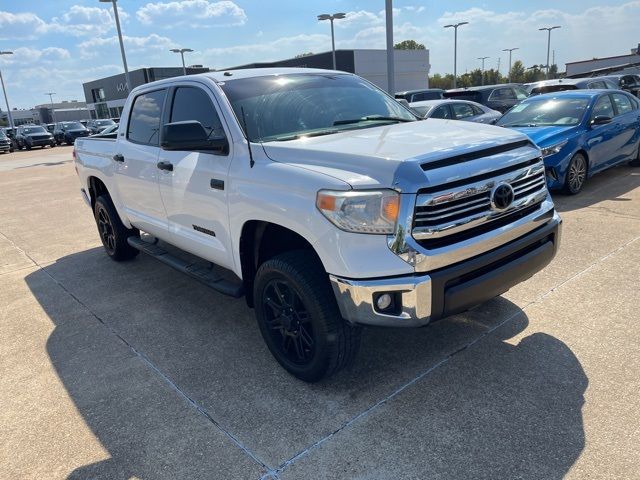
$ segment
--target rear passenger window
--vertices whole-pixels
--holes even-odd
[[[189,121],[197,121],[201,123],[210,138],[224,137],[224,131],[220,119],[208,94],[202,89],[195,87],[180,87],[175,90],[170,122]]]
[[[510,88],[498,88],[491,93],[489,100],[497,101],[512,100],[516,100],[517,98],[515,92]]]
[[[634,109],[631,103],[630,98],[625,95],[621,94],[612,94],[615,106],[617,111],[617,115],[622,115],[626,113],[630,112]]]
[[[137,96],[133,104],[129,121],[127,133],[127,137],[130,141],[138,143],[157,146],[159,143],[159,137],[160,119],[163,105],[166,93],[166,90],[158,90]]]
[[[600,81],[596,81],[589,84],[588,87],[590,89],[605,89],[608,87],[607,86],[604,82]]]

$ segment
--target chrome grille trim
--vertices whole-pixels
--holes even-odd
[[[447,188],[446,184],[433,193],[424,193],[417,196],[413,220],[412,236],[417,240],[438,239],[493,221],[519,210],[542,202],[547,195],[545,171],[543,161],[487,179],[464,185]],[[514,202],[506,211],[492,210],[490,197],[492,189],[500,183],[509,183],[514,189]]]

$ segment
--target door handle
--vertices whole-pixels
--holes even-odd
[[[122,154],[116,154],[112,157],[114,161],[119,162],[124,162],[125,160]]]
[[[157,163],[157,167],[162,170],[169,171],[173,171],[173,167],[174,167],[172,163],[163,161],[161,161]]]

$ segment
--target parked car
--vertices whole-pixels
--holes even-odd
[[[409,103],[421,101],[433,100],[445,98],[443,97],[444,89],[424,89],[412,90],[400,92],[395,93],[395,99],[404,99]]]
[[[499,84],[494,85],[464,88],[448,90],[444,92],[444,97],[459,100],[467,100],[482,104],[493,110],[503,113],[521,101],[527,98],[528,94],[524,88],[517,84]]]
[[[0,129],[0,152],[3,153],[13,152],[14,151],[11,140],[6,134],[4,130],[5,129]]]
[[[119,125],[118,123],[114,123],[113,125],[109,126],[103,130],[99,133],[91,135],[89,135],[93,138],[108,138],[115,139],[118,131]]]
[[[582,189],[587,179],[596,173],[617,164],[631,160],[633,165],[640,165],[640,100],[626,92],[603,90],[574,90],[531,97],[509,111],[498,121],[498,125],[514,129],[526,134],[541,148],[547,173],[549,189],[560,189],[570,194],[576,194]]]
[[[586,89],[619,89],[619,86],[606,77],[592,77],[588,78],[567,78],[547,80],[526,84],[524,86],[530,95],[536,95],[569,90]]]
[[[99,133],[106,128],[113,125],[115,122],[110,119],[100,119],[96,120],[90,120],[87,124],[86,128],[92,133],[90,134],[95,134]]]
[[[60,145],[64,143],[71,145],[75,142],[76,138],[84,137],[90,135],[90,131],[79,122],[75,121],[69,121],[67,122],[57,122],[54,131],[54,137],[57,144]]]
[[[626,91],[637,97],[640,97],[640,75],[634,74],[621,74],[619,75],[608,75],[602,78],[606,79],[615,84],[618,89]]]
[[[475,306],[533,275],[551,261],[558,247],[560,220],[546,188],[540,150],[522,133],[487,125],[423,121],[379,89],[353,74],[315,69],[275,68],[212,72],[195,76],[170,78],[138,86],[128,95],[116,140],[81,138],[75,142],[74,156],[83,198],[92,209],[106,254],[116,261],[131,260],[140,250],[222,293],[245,297],[249,306],[255,308],[258,326],[271,353],[288,372],[305,381],[315,381],[335,373],[355,358],[363,325],[417,327]],[[202,258],[198,261],[181,260],[181,253],[167,244]],[[160,240],[151,244],[141,230]]]
[[[0,128],[9,141],[10,145],[10,147],[9,151],[12,152],[18,149],[15,137],[14,129],[7,127],[3,128]]]
[[[480,123],[494,124],[503,114],[475,102],[460,100],[446,100],[434,100],[418,102],[409,104],[411,108],[424,118],[432,118],[458,120],[468,121]]]
[[[39,146],[43,148],[46,146],[56,147],[56,143],[52,134],[47,131],[42,125],[22,125],[17,128],[15,137],[18,150],[24,148],[28,150],[34,147]]]

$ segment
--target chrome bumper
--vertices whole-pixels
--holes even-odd
[[[560,241],[562,221],[557,213],[553,212],[553,217],[545,224],[508,243],[502,245],[490,251],[462,261],[430,272],[398,277],[360,280],[348,279],[330,275],[330,279],[341,314],[349,323],[375,326],[412,327],[424,326],[432,321],[467,310],[505,292],[517,284],[527,279],[547,265],[555,255]],[[392,293],[399,301],[394,314],[382,313],[375,308],[377,294]]]

